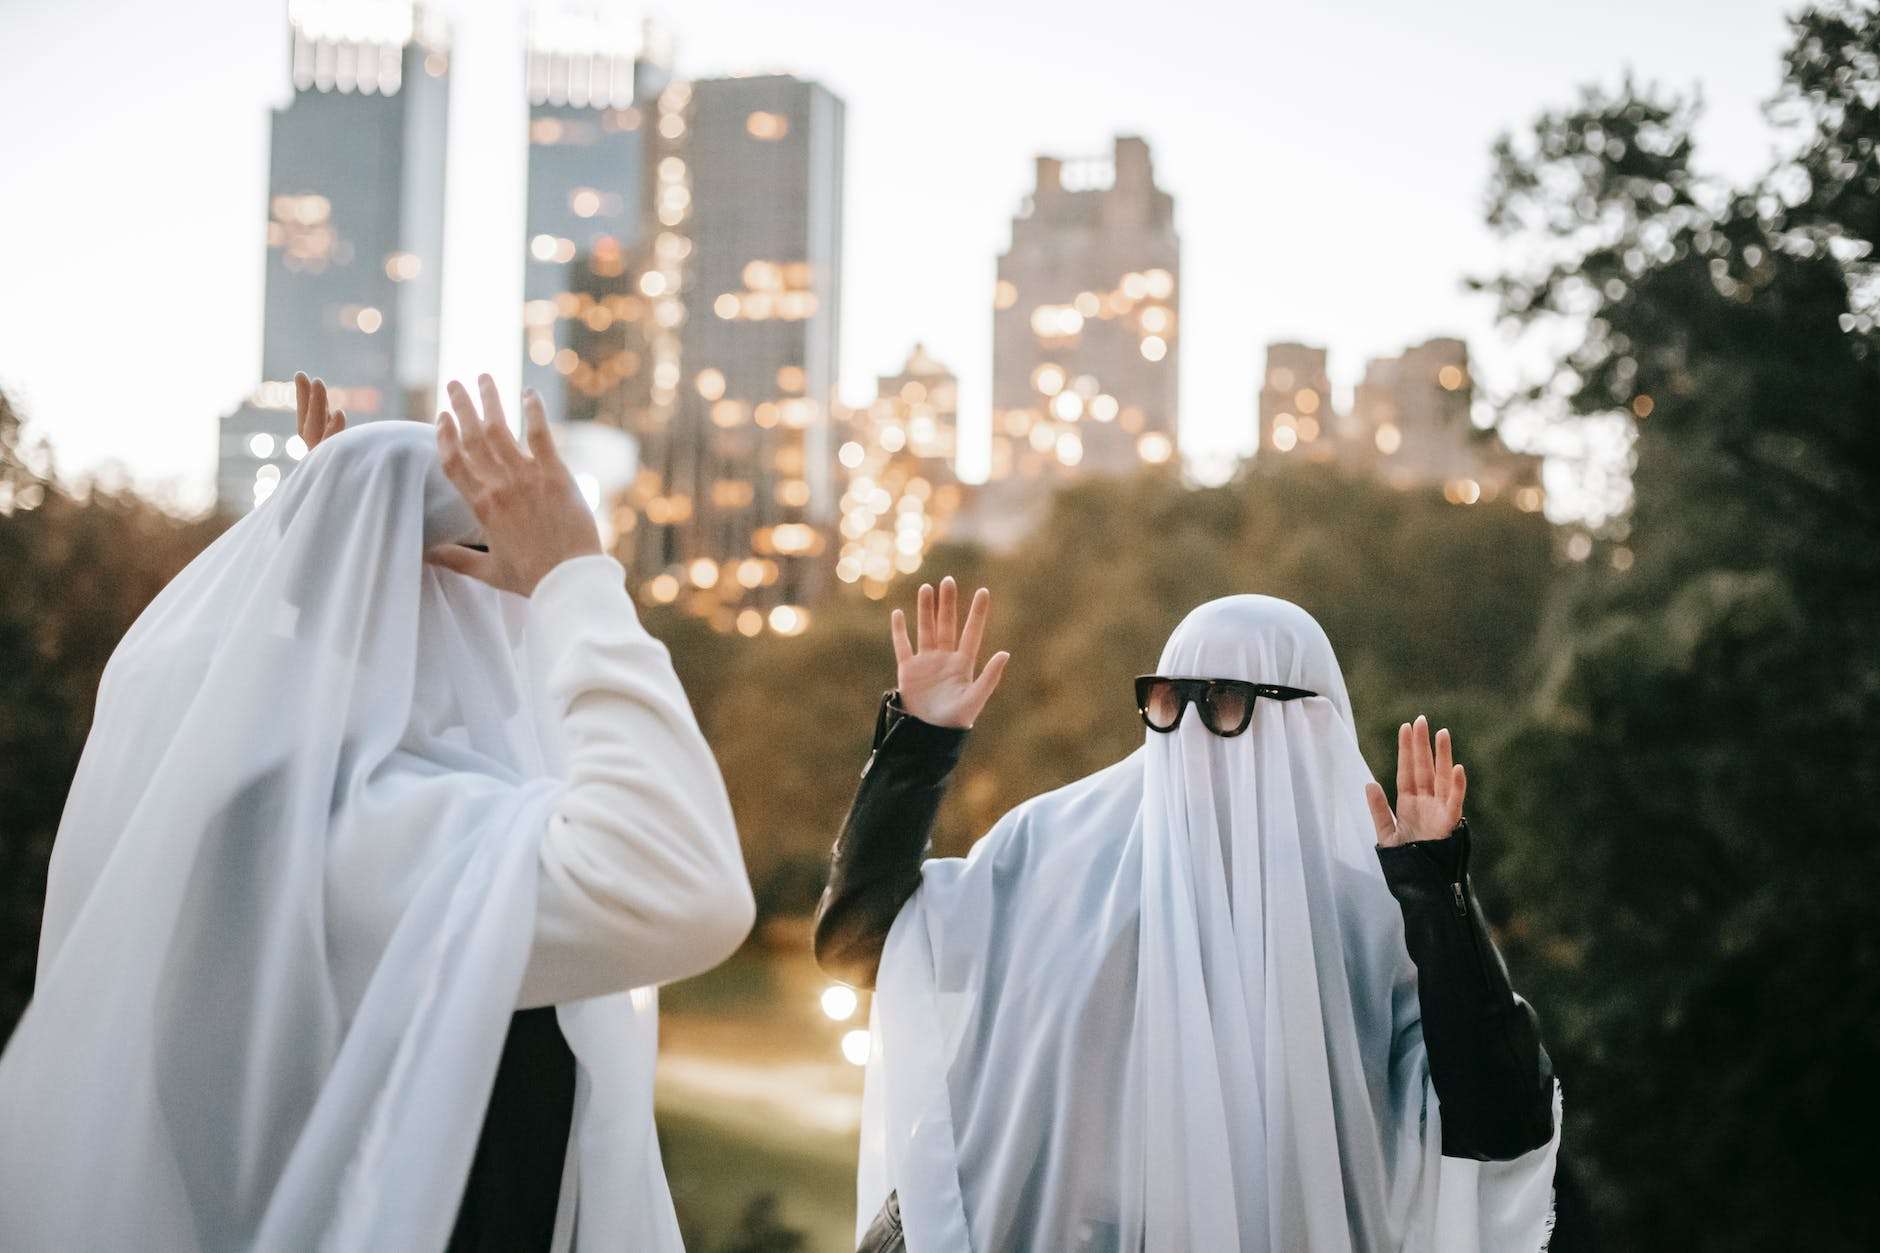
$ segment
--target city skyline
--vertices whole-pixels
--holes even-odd
[[[1269,13],[1248,28],[1291,50],[1250,81],[1223,87],[1226,64],[1206,40],[1177,41],[1164,27],[1209,28],[1209,14],[1173,12],[1135,44],[1116,39],[1126,15],[1100,4],[1075,31],[1054,29],[1039,10],[1011,13],[1006,47],[984,38],[995,17],[968,6],[920,57],[901,55],[896,10],[815,10],[790,19],[741,5],[689,5],[677,30],[679,71],[688,77],[770,63],[824,81],[848,101],[852,130],[847,271],[843,344],[843,398],[854,405],[917,338],[958,372],[964,470],[982,474],[990,385],[992,267],[1036,152],[1097,150],[1111,133],[1142,133],[1156,150],[1159,181],[1179,198],[1185,280],[1182,385],[1185,449],[1248,448],[1263,343],[1284,337],[1331,345],[1335,362],[1356,363],[1447,331],[1466,335],[1485,376],[1497,369],[1481,306],[1458,292],[1459,278],[1493,259],[1475,209],[1490,136],[1585,79],[1611,79],[1609,48],[1571,31],[1521,57],[1491,57],[1512,35],[1489,5],[1454,5],[1402,47],[1402,16],[1350,4],[1323,20]],[[157,294],[126,296],[151,331],[113,358],[119,368],[175,371],[142,423],[118,417],[91,392],[101,374],[78,375],[79,347],[45,330],[71,302],[72,257],[39,263],[27,245],[61,216],[75,233],[98,234],[101,187],[163,187],[164,145],[138,152],[141,120],[102,117],[112,106],[79,100],[62,126],[68,160],[42,136],[9,129],[0,148],[31,185],[65,188],[63,215],[29,197],[9,204],[0,255],[15,295],[0,331],[13,349],[0,375],[74,471],[117,456],[141,479],[208,478],[215,417],[253,385],[261,293],[245,232],[215,229],[251,212],[265,178],[265,153],[232,149],[218,168],[190,169],[189,196],[149,194],[144,273]],[[457,5],[451,17],[465,41],[453,71],[452,184],[447,218],[444,370],[487,367],[514,380],[520,299],[496,301],[474,293],[521,289],[521,265],[464,269],[463,257],[520,220],[520,178],[494,177],[505,127],[515,129],[517,176],[526,139],[521,97],[520,29],[503,6]],[[1772,142],[1753,109],[1774,79],[1779,6],[1755,4],[1762,40],[1721,37],[1715,6],[1628,17],[1633,29],[1687,32],[1679,54],[1639,54],[1638,76],[1677,84],[1703,78],[1711,105],[1703,159],[1726,173],[1760,167]],[[129,9],[106,35],[96,20],[80,23],[8,2],[0,21],[52,55],[84,43],[106,70],[157,61],[122,46],[197,43],[226,115],[231,84],[266,104],[280,101],[280,12],[234,15],[233,6],[196,6],[198,18],[143,31]],[[174,77],[145,68],[120,76],[175,130],[214,128]],[[1004,73],[1049,35],[1057,95]],[[944,55],[974,58],[968,99],[931,94]],[[488,221],[463,212],[464,185],[501,187]],[[1373,106],[1413,82],[1430,88],[1406,115]],[[165,278],[189,261],[204,293],[175,291]],[[1465,102],[1479,93],[1505,102],[1492,117],[1466,117]],[[13,92],[47,89],[49,76],[30,67]],[[1262,105],[1311,98],[1314,109],[1288,116]],[[1390,120],[1390,141],[1366,136],[1365,117]],[[1442,74],[1472,64],[1466,91]],[[1366,202],[1366,188],[1388,185],[1389,202]]]

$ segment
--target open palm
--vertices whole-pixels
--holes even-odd
[[[895,609],[891,618],[891,635],[897,659],[897,684],[901,706],[912,715],[934,726],[970,728],[997,686],[1010,656],[1004,651],[995,654],[975,678],[974,673],[989,614],[990,594],[983,587],[975,594],[963,628],[957,625],[957,587],[952,577],[943,578],[937,593],[931,585],[923,584],[918,592],[916,643],[909,643],[904,612]]]
[[[1463,765],[1454,761],[1451,737],[1447,729],[1437,731],[1432,749],[1427,719],[1419,714],[1414,723],[1401,725],[1398,740],[1397,805],[1394,814],[1381,786],[1374,781],[1366,783],[1365,792],[1380,847],[1446,838],[1460,821],[1468,781]]]

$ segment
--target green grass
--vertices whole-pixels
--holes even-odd
[[[853,1249],[854,1147],[851,1137],[810,1137],[763,1119],[707,1116],[666,1103],[659,1107],[657,1117],[664,1163],[689,1247],[696,1253],[711,1253],[730,1237],[747,1205],[766,1193],[777,1198],[782,1224],[805,1233],[804,1253],[846,1253]]]

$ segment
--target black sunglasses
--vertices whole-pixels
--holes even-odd
[[[1316,692],[1280,685],[1221,679],[1177,678],[1145,674],[1135,679],[1137,706],[1143,723],[1152,731],[1169,734],[1178,728],[1188,705],[1194,703],[1207,730],[1223,739],[1243,734],[1250,723],[1255,701],[1258,697],[1284,701],[1316,696]]]

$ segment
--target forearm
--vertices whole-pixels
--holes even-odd
[[[567,785],[557,802],[541,847],[536,937],[521,999],[524,1005],[556,1003],[684,978],[728,957],[749,931],[754,909],[725,787],[663,647],[640,626],[615,563],[596,557],[558,567],[538,588],[530,604],[530,648],[541,647],[544,694],[567,757]]]
[[[1417,971],[1423,1034],[1432,1079],[1441,1107],[1444,1154],[1480,1160],[1508,1160],[1543,1145],[1552,1137],[1553,1073],[1532,1008],[1512,991],[1507,970],[1491,938],[1467,873],[1470,836],[1465,822],[1445,840],[1413,842],[1377,850],[1387,881],[1403,912],[1406,942]]]
[[[929,850],[931,829],[951,772],[965,743],[966,730],[933,726],[900,711],[885,698],[878,717],[875,748],[864,769],[857,793],[832,852],[829,880],[817,910],[813,947],[819,966],[832,977],[860,988],[873,988],[887,934],[901,908],[919,885],[921,864]]]

